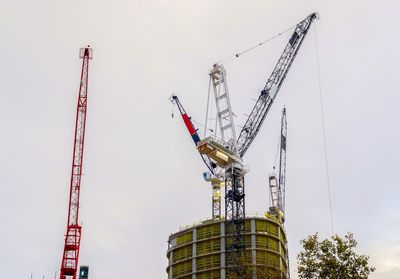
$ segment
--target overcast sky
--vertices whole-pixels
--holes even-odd
[[[316,10],[322,18],[312,27],[260,132],[244,159],[251,169],[246,178],[247,212],[262,212],[268,208],[267,175],[273,165],[279,133],[280,110],[286,104],[288,119],[287,203],[287,230],[291,260],[292,278],[296,278],[296,255],[300,248],[298,241],[317,231],[323,238],[330,235],[329,207],[325,168],[315,42],[318,43],[327,138],[327,148],[330,171],[335,233],[342,235],[351,230],[359,242],[358,252],[368,254],[377,270],[371,278],[400,279],[400,217],[398,176],[400,151],[399,142],[400,65],[399,46],[400,2],[396,0],[314,1],[205,1],[147,1],[131,0],[99,1],[1,0],[0,5],[0,112],[2,156],[0,161],[1,239],[0,260],[1,278],[34,278],[52,278],[60,267],[67,217],[67,208],[75,115],[81,62],[78,57],[79,48],[90,43],[94,50],[90,68],[87,126],[80,218],[83,225],[80,264],[90,265],[90,278],[165,278],[167,241],[169,234],[177,231],[180,226],[211,216],[211,189],[201,176],[204,167],[180,118],[171,118],[171,105],[167,98],[176,92],[194,120],[202,122],[204,118],[208,84],[208,72],[213,64],[276,34],[300,21]],[[243,124],[254,103],[289,38],[288,33],[226,65],[232,104],[238,125]]]

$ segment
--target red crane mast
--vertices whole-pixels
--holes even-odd
[[[78,222],[79,207],[80,189],[84,146],[86,122],[87,100],[88,76],[89,64],[89,60],[92,59],[92,49],[88,46],[80,50],[80,58],[83,59],[79,92],[76,116],[75,132],[70,187],[67,230],[65,237],[65,242],[60,273],[60,279],[65,279],[69,278],[76,279],[80,247],[81,233],[81,227]]]

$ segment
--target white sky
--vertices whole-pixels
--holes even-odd
[[[210,188],[200,175],[204,168],[191,140],[179,118],[171,119],[171,105],[167,99],[172,92],[178,93],[188,112],[198,121],[203,121],[208,83],[208,73],[213,63],[255,44],[295,24],[315,10],[322,16],[316,24],[324,99],[335,230],[342,235],[349,231],[354,233],[359,242],[358,252],[369,254],[377,270],[371,278],[390,279],[400,278],[400,218],[398,176],[400,151],[398,126],[400,93],[398,78],[400,70],[399,44],[400,2],[396,0],[339,1],[205,1],[99,1],[1,0],[0,5],[0,93],[1,145],[3,149],[0,164],[1,231],[0,267],[3,278],[29,278],[32,271],[35,278],[52,278],[60,268],[67,214],[67,205],[75,110],[81,62],[78,58],[78,49],[88,43],[95,49],[90,68],[88,119],[80,218],[83,224],[80,264],[90,265],[90,278],[165,278],[167,239],[179,226],[210,216]],[[316,65],[314,29],[311,29],[261,131],[244,159],[251,169],[246,181],[248,212],[266,210],[268,201],[266,179],[273,163],[278,139],[280,111],[284,104],[288,110],[287,232],[289,239],[293,279],[300,239],[317,231],[325,238],[330,232],[327,188],[325,178],[321,118]],[[288,40],[287,34],[225,66],[238,125],[243,123],[253,104]]]

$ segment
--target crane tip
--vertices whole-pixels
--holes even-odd
[[[169,101],[172,103],[174,103],[176,98],[178,97],[173,93],[169,98]]]

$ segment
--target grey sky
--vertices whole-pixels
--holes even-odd
[[[200,175],[204,168],[180,119],[171,119],[171,107],[167,97],[173,92],[179,94],[188,112],[198,121],[203,122],[208,82],[207,74],[213,63],[226,58],[293,25],[316,10],[322,17],[315,23],[320,58],[334,214],[335,232],[343,234],[351,230],[359,241],[359,252],[369,254],[378,271],[370,278],[391,279],[400,278],[400,218],[398,176],[400,154],[398,124],[400,58],[398,52],[399,39],[400,2],[395,0],[377,1],[288,1],[96,1],[2,0],[0,4],[0,82],[1,91],[0,112],[2,157],[0,161],[1,237],[0,262],[1,278],[29,278],[32,271],[35,278],[51,278],[60,267],[67,214],[67,203],[76,101],[81,63],[77,55],[80,47],[90,43],[95,51],[90,66],[88,119],[80,218],[83,224],[80,264],[91,265],[91,278],[165,278],[167,237],[181,226],[210,216],[210,188]],[[247,211],[265,211],[268,202],[266,179],[273,163],[278,139],[280,111],[284,104],[288,110],[288,134],[287,221],[293,279],[299,240],[317,231],[324,237],[330,234],[328,199],[325,175],[314,36],[312,27],[258,137],[244,158],[251,169],[246,181]],[[282,37],[226,65],[236,122],[242,125],[251,108],[286,43],[288,36]]]

